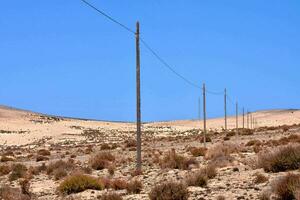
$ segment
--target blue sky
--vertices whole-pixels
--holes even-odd
[[[135,29],[135,21],[140,20],[141,35],[161,56],[181,74],[200,85],[206,81],[207,88],[213,91],[222,91],[226,86],[232,100],[238,100],[240,105],[251,110],[300,107],[299,69],[300,59],[300,2],[295,0],[284,1],[280,0],[259,0],[245,1],[235,0],[223,1],[219,0],[205,1],[193,0],[189,1],[137,0],[128,1],[106,0],[89,0],[96,6],[131,28]],[[31,0],[21,1],[12,0],[0,2],[0,65],[1,73],[0,104],[58,115],[98,119],[135,121],[135,40],[131,34],[101,16],[78,0],[59,0],[43,1]],[[161,65],[145,47],[141,46],[142,110],[143,121],[182,119],[197,118],[197,104],[201,91],[188,85]],[[223,96],[208,95],[207,100],[208,117],[223,116]],[[234,105],[229,104],[229,113],[234,114]]]

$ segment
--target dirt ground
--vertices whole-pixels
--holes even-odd
[[[135,123],[106,122],[71,119],[49,116],[0,106],[0,141],[1,147],[0,182],[1,186],[0,195],[9,195],[4,192],[10,191],[22,199],[102,199],[103,195],[112,192],[118,194],[124,199],[150,199],[149,194],[155,186],[168,182],[182,183],[187,186],[189,200],[206,199],[262,199],[261,194],[272,191],[272,184],[279,178],[287,174],[287,171],[277,172],[271,172],[258,165],[259,156],[265,152],[272,151],[287,145],[297,145],[300,141],[300,110],[281,110],[263,111],[252,113],[258,122],[253,129],[239,129],[237,135],[234,129],[235,123],[235,117],[228,117],[228,132],[223,130],[224,118],[210,119],[206,122],[209,130],[206,136],[206,144],[204,144],[203,132],[201,132],[202,122],[195,120],[189,120],[147,123],[143,125],[142,142],[142,172],[135,172],[136,147],[135,142]],[[78,174],[88,176],[106,183],[105,188],[97,189],[90,189],[70,194],[61,191],[60,186],[67,178]],[[214,176],[207,178],[207,184],[200,186],[187,183],[193,174],[208,166],[213,166],[216,172]],[[103,168],[95,167],[94,162],[100,153],[109,154],[109,158],[102,160]],[[139,182],[143,186],[137,191],[133,192],[128,189],[128,184],[135,181]],[[20,170],[13,166],[20,164],[27,169]],[[258,174],[265,177],[265,181],[257,181]],[[242,127],[242,116],[239,116],[239,127]],[[290,170],[288,171],[298,174],[300,170]]]

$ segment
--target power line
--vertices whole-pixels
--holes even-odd
[[[219,92],[208,90],[206,88],[206,92],[213,95],[224,95],[224,92],[223,91]]]
[[[108,19],[116,24],[117,24],[126,30],[134,34],[136,34],[135,31],[134,31],[125,25],[116,20],[104,12],[94,6],[85,0],[80,0],[90,7],[99,13],[104,16]]]
[[[144,39],[140,37],[140,40],[142,43],[154,56],[156,58],[161,62],[164,67],[165,67],[181,79],[188,84],[193,87],[204,90],[203,89],[203,88],[194,82],[190,80],[176,71],[173,67],[162,58]],[[97,8],[86,0],[80,0],[88,6],[96,11],[112,22],[118,25],[127,31],[135,35],[136,35],[135,31],[134,31],[130,28],[112,17],[101,10]],[[208,90],[206,88],[206,92],[213,95],[224,95],[224,92],[219,92]],[[232,100],[228,94],[227,96],[229,100],[232,104],[235,104]]]
[[[173,68],[172,68],[170,64],[169,64],[160,56],[159,56],[157,52],[152,48],[148,44],[144,39],[140,38],[140,39],[143,44],[158,60],[167,68],[176,75],[183,80],[188,84],[194,87],[202,89],[201,88],[201,87],[188,79],[179,73]],[[116,24],[120,26],[131,33],[136,34],[135,31],[134,31],[127,26],[123,24],[107,14],[103,11],[97,8],[85,0],[80,0],[90,7],[108,19]]]
[[[141,41],[144,45],[158,60],[167,68],[176,75],[188,84],[196,88],[197,88],[201,89],[202,87],[191,81],[182,75],[180,74],[169,65],[162,57],[158,55],[158,53],[153,50],[146,42],[144,39],[140,38]]]

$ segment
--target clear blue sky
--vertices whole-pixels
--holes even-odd
[[[222,1],[210,0],[205,1],[193,0],[189,1],[137,0],[131,1],[109,0],[89,0],[96,6],[134,30],[136,20],[140,20],[142,37],[166,60],[180,73],[198,84],[205,82],[209,90],[220,91],[226,87],[233,100],[237,100],[247,108],[252,110],[282,108],[300,108],[300,1],[296,0],[260,0],[244,1],[236,0]],[[101,16],[78,0],[58,0],[44,1],[31,0],[21,1],[0,1],[0,65],[1,73],[0,104],[52,114],[77,117],[111,120],[135,120],[135,40],[131,34]],[[197,102],[201,91],[191,87],[162,66],[145,48],[141,45],[142,91],[142,121],[181,119],[197,118]],[[208,117],[223,116],[223,96],[208,95],[207,100]],[[230,113],[234,114],[234,106],[229,104]]]

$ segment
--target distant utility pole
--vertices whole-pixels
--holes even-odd
[[[236,135],[238,135],[238,102],[236,102]]]
[[[137,127],[137,133],[136,137],[137,141],[137,160],[136,167],[137,171],[141,171],[142,164],[141,151],[141,106],[140,87],[140,39],[139,22],[137,22],[136,25],[136,115],[137,119],[136,123]]]
[[[201,119],[201,97],[199,97],[198,100],[198,118],[200,122]]]
[[[247,129],[249,129],[249,110],[247,110]]]
[[[253,129],[253,117],[251,112],[250,115],[250,123],[251,127],[250,125],[251,129]]]
[[[245,117],[244,106],[243,109],[243,130],[245,127]]]
[[[225,87],[224,94],[224,113],[225,127],[225,134],[227,131],[227,91]]]
[[[203,139],[205,149],[206,147],[206,94],[205,83],[203,83],[203,117],[204,125],[203,123],[204,127],[204,136]]]

